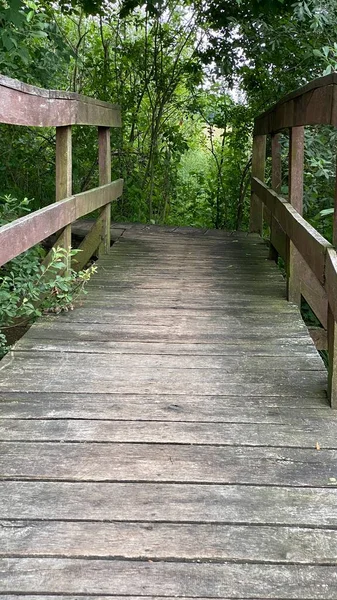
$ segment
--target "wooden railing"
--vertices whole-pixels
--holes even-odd
[[[335,248],[337,241],[337,207],[335,207],[333,234],[333,246],[323,237],[302,217],[303,205],[304,127],[308,125],[330,125],[337,126],[337,75],[333,74],[314,81],[283,99],[267,112],[258,117],[255,121],[253,145],[251,210],[250,215],[250,231],[262,234],[265,221],[269,225],[270,237],[270,257],[276,259],[279,255],[284,259],[286,266],[288,300],[300,305],[302,295],[318,318],[327,333],[327,348],[329,357],[328,394],[332,407],[337,408],[337,256]],[[280,196],[281,176],[280,131],[289,129],[289,159],[288,200]],[[272,188],[268,188],[264,183],[267,135],[271,135]]]
[[[56,127],[56,170],[55,203],[34,212],[0,228],[0,266],[51,235],[59,233],[55,245],[68,249],[71,245],[71,223],[80,217],[99,209],[99,215],[79,248],[83,251],[76,256],[75,268],[80,269],[86,264],[93,254],[103,254],[108,252],[110,247],[110,225],[111,203],[122,195],[123,183],[122,178],[111,183],[111,166],[110,127],[121,127],[121,117],[119,108],[115,105],[72,93],[37,88],[0,75],[0,123],[29,126],[46,127]],[[99,187],[72,196],[72,128],[74,124],[98,126],[98,134]]]

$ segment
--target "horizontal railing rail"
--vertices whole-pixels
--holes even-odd
[[[333,247],[321,234],[304,219],[288,201],[266,186],[263,182],[256,178],[252,178],[252,190],[259,198],[269,210],[271,214],[278,222],[287,237],[291,240],[319,281],[323,284],[325,280],[325,270],[326,250]]]
[[[318,125],[320,124],[337,126],[337,74],[335,73],[317,79],[283,98],[273,107],[255,119],[254,135],[261,135],[280,132],[283,129],[287,128],[310,125]]]
[[[98,209],[117,199],[121,195],[124,181],[120,179],[103,186],[75,195],[24,216],[0,228],[0,267],[20,254],[52,235],[81,217]]]
[[[277,259],[280,255],[285,262],[287,281],[287,291],[288,299],[300,306],[303,296],[319,320],[326,334],[326,344],[322,334],[317,337],[319,347],[327,349],[329,358],[328,393],[332,407],[337,408],[337,329],[337,256],[335,248],[337,241],[337,231],[336,208],[333,231],[333,244],[330,243],[303,218],[304,127],[310,125],[330,125],[337,126],[337,73],[317,79],[282,99],[272,108],[255,119],[253,144],[250,223],[250,231],[263,235],[264,223],[269,226],[270,240],[270,258]],[[280,131],[289,130],[289,146],[288,199],[283,198],[280,194],[282,174]],[[271,135],[271,156],[272,168],[270,189],[265,183],[266,143],[267,135]]]
[[[55,127],[71,125],[86,125],[110,127],[121,127],[121,114],[118,106],[71,92],[43,89],[0,75],[0,91],[1,95],[0,110],[0,122],[15,125],[46,127]]]
[[[56,202],[40,210],[36,211],[0,228],[0,266],[56,232],[59,234],[55,245],[63,247],[67,249],[71,247],[71,223],[82,216],[99,209],[99,214],[92,227],[80,246],[81,253],[76,256],[75,269],[81,269],[92,256],[107,253],[110,247],[111,202],[122,195],[124,181],[120,179],[111,183],[111,162],[110,127],[121,127],[121,114],[119,106],[70,92],[43,89],[0,75],[0,123],[25,126],[56,127],[56,148],[55,157],[56,175],[55,196]],[[72,195],[72,125],[89,125],[98,127],[98,147],[99,187],[76,195]]]

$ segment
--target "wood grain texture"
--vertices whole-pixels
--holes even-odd
[[[330,564],[335,565],[337,558],[337,530],[325,529],[248,525],[237,525],[174,523],[151,523],[99,522],[53,521],[45,522],[29,521],[5,521],[0,528],[0,557],[25,556],[71,558],[86,558],[90,547],[90,556],[113,559],[122,557],[130,559],[147,560],[196,560],[200,561],[213,560],[254,562],[256,558],[267,563]]]
[[[277,193],[281,193],[282,177],[281,144],[280,143],[280,134],[273,134],[271,137],[271,153],[272,165],[271,167],[272,171],[271,175],[272,183],[272,189]],[[285,261],[286,251],[286,237],[283,231],[274,217],[270,214],[270,247],[269,258],[273,260],[277,261],[279,254]]]
[[[286,128],[318,124],[337,125],[336,108],[336,87],[337,81],[335,73],[315,80],[286,96],[270,109],[255,119],[254,135],[259,135],[271,133],[275,133]]]
[[[0,397],[2,418],[38,419],[42,418],[67,419],[136,420],[202,422],[272,423],[276,424],[298,422],[299,417],[306,426],[311,419],[320,418],[326,420],[333,417],[328,407],[328,401],[325,395],[313,396],[307,395],[285,396],[280,394],[272,396],[260,396],[246,395],[242,405],[242,395],[191,396],[182,394],[154,395],[148,394],[126,395],[118,393],[90,394],[86,392],[73,394],[56,392],[32,393],[24,392],[1,393]]]
[[[41,319],[1,362],[0,421],[0,598],[42,600],[53,598],[85,600],[191,597],[196,598],[302,600],[336,597],[337,465],[337,418],[327,406],[327,374],[296,308],[285,301],[285,281],[267,257],[268,248],[257,236],[184,228],[120,224],[118,238],[109,255],[98,259],[98,273],[88,285],[88,296],[76,310],[60,316]]]
[[[304,161],[304,126],[300,127],[294,127],[290,129],[289,150],[289,202],[301,216],[303,213],[303,183]],[[288,259],[287,263],[288,285],[287,293],[289,301],[301,307],[301,270],[302,258],[300,253],[292,240],[289,239]]]
[[[99,185],[105,185],[111,182],[111,151],[110,128],[106,128],[98,127],[99,171]],[[111,242],[110,238],[111,220],[111,202],[101,209],[100,217],[103,225],[102,236],[98,249],[98,255],[100,256],[106,254],[110,251],[110,246]]]
[[[0,122],[18,125],[45,127],[54,127],[74,125],[74,124],[103,126],[108,127],[121,127],[121,114],[118,106],[105,102],[82,96],[76,93],[42,89],[2,75],[0,79],[1,97]]]
[[[56,171],[55,194],[56,203],[72,195],[72,130],[71,126],[56,127]],[[68,251],[71,247],[71,224],[67,224],[61,232],[58,232],[59,236],[57,242],[57,247],[60,246]],[[68,258],[66,272],[69,272],[71,260]]]
[[[256,598],[260,597],[277,599],[281,597],[303,600],[309,597],[321,600],[334,600],[337,593],[337,575],[335,566],[275,565],[262,564],[204,563],[167,562],[159,561],[116,561],[97,559],[88,560],[78,559],[7,558],[0,560],[0,591],[7,592],[71,593],[87,594],[88,588],[94,594],[137,594],[149,596],[166,595],[195,597],[204,595],[210,598],[221,598],[233,595],[233,591],[237,597]]]
[[[294,427],[292,420],[276,423],[269,422],[253,423],[218,422],[214,421],[202,422],[156,421],[156,427],[152,419],[148,421],[127,420],[118,422],[118,428],[115,421],[108,420],[32,419],[3,419],[0,424],[0,440],[15,442],[36,440],[50,442],[103,442],[152,443],[214,445],[228,446],[293,447],[315,449],[318,442],[322,449],[337,449],[336,428],[336,418],[329,424],[325,419],[312,417]]]
[[[67,481],[151,481],[176,482],[268,485],[271,481],[276,485],[312,487],[329,486],[336,475],[337,451],[324,449],[315,450],[316,438],[313,436],[312,449],[230,446],[209,446],[194,444],[163,444],[109,443],[53,442],[47,443],[3,442],[0,460],[0,474],[3,479],[21,479]]]
[[[337,519],[337,489],[335,483],[326,488],[308,488],[280,486],[207,485],[203,484],[135,483],[50,482],[32,481],[2,481],[0,488],[1,510],[4,521],[32,519],[42,521],[55,520],[59,521],[146,522],[194,523],[249,524],[309,527],[336,529]]]
[[[121,195],[123,186],[123,180],[117,180],[109,184],[70,197],[29,214],[1,227],[0,228],[0,243],[1,247],[0,258],[0,266],[4,264],[13,258],[74,221],[81,216],[86,214],[116,199]]]

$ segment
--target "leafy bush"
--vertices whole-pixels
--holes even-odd
[[[23,253],[2,267],[0,274],[0,356],[4,355],[8,349],[6,332],[14,327],[26,326],[43,314],[72,310],[75,301],[84,290],[85,284],[96,270],[94,265],[79,272],[69,268],[71,260],[79,251],[74,249],[52,248],[50,257],[46,265],[42,262],[46,251],[38,245]],[[25,198],[22,202],[10,196],[2,196],[0,200],[0,221],[1,225],[16,218],[29,210],[30,201]]]

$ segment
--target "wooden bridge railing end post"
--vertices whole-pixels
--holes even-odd
[[[272,188],[277,194],[281,194],[282,172],[281,155],[280,134],[276,133],[271,135],[271,146],[272,168],[271,179],[272,177]],[[276,248],[277,243],[276,239],[280,234],[280,227],[275,218],[271,214],[270,229],[270,236],[269,259],[277,262],[278,258],[278,252]]]
[[[299,214],[303,215],[303,181],[304,159],[304,126],[290,128],[289,149],[289,201]],[[301,305],[301,256],[292,241],[288,237],[287,260],[287,292],[288,300],[299,306]]]
[[[110,127],[98,127],[99,160],[99,185],[104,185],[111,182],[111,154],[110,131]],[[111,207],[111,203],[109,203],[102,208],[100,216],[102,230],[101,241],[98,250],[98,255],[107,254],[110,249]]]
[[[330,306],[328,306],[327,334],[328,342],[328,391],[327,389],[328,398],[333,409],[337,409],[337,350],[336,321]]]
[[[335,316],[329,302],[328,306],[327,327],[328,351],[328,396],[332,408],[337,409],[337,325]],[[334,201],[333,228],[333,246],[337,249],[337,177],[336,179]],[[331,301],[331,295],[335,297],[336,290],[330,288],[330,303]],[[328,287],[329,285],[329,274],[328,276]],[[329,259],[328,264],[331,262]],[[329,255],[330,260],[331,255]]]
[[[56,202],[68,197],[72,196],[72,127],[69,125],[56,127]],[[71,224],[65,227],[60,234],[56,243],[57,246],[61,246],[67,250],[71,247]],[[70,268],[70,258],[68,267]]]

